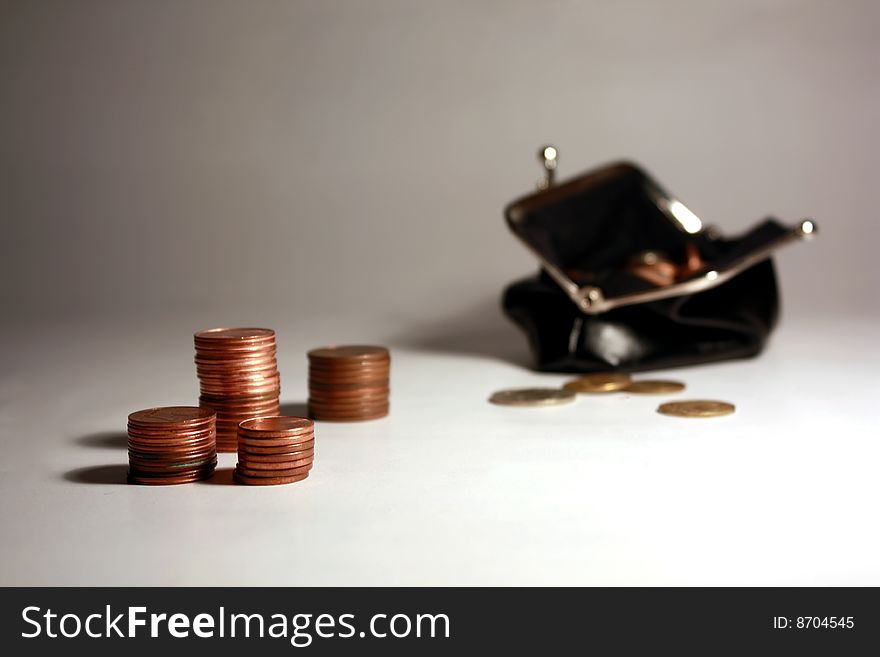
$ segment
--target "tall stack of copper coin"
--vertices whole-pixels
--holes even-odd
[[[273,485],[293,483],[308,477],[314,458],[314,422],[307,418],[287,416],[253,418],[242,422],[238,429],[238,461],[233,475],[236,482],[249,485]]]
[[[386,348],[373,346],[330,346],[309,351],[309,393],[308,406],[310,418],[326,421],[360,421],[385,417],[389,412],[390,374],[390,354]]]
[[[276,416],[280,414],[280,376],[277,368],[275,332],[269,329],[255,328],[217,328],[197,332],[194,336],[195,350],[195,360],[200,386],[199,404],[217,412],[217,450],[223,452],[235,452],[237,448],[237,431],[239,422],[253,417]]]
[[[217,461],[215,438],[215,413],[209,409],[196,407],[161,407],[139,411],[128,415],[128,425],[129,483],[160,485],[181,484],[208,478],[213,474]]]

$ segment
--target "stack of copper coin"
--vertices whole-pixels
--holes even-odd
[[[307,478],[314,459],[314,422],[308,418],[277,416],[250,419],[242,422],[238,429],[238,460],[233,479],[238,483],[250,485],[272,485],[293,483]]]
[[[237,448],[237,429],[240,422],[248,418],[280,415],[280,376],[277,368],[275,334],[273,330],[257,328],[216,328],[197,332],[194,337],[195,349],[195,361],[200,384],[199,404],[217,412],[217,449],[222,452],[235,452]]]
[[[215,414],[210,409],[195,407],[163,407],[134,412],[128,418],[129,483],[163,485],[186,483],[208,478],[213,474],[217,461],[216,447]]]
[[[309,414],[314,419],[328,421],[357,421],[381,418],[389,414],[389,397],[390,355],[386,348],[372,346],[331,346],[308,351],[309,365],[309,397],[308,402]]]

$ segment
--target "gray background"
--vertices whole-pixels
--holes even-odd
[[[0,213],[2,228],[0,299],[13,319],[62,313],[95,317],[200,307],[212,317],[231,310],[382,314],[403,325],[497,318],[496,297],[504,283],[535,268],[531,258],[506,231],[500,214],[506,201],[531,190],[539,174],[535,148],[548,140],[560,146],[562,178],[619,157],[637,160],[708,222],[735,233],[770,213],[790,221],[812,215],[822,225],[822,239],[780,255],[786,309],[791,315],[873,307],[878,276],[873,254],[880,239],[875,213],[880,75],[877,2],[740,1],[590,2],[324,2],[110,1],[0,3]]]
[[[880,240],[875,211],[880,74],[877,2],[169,2],[0,2],[0,473],[0,584],[96,585],[879,584],[877,352],[875,251]],[[562,385],[567,376],[529,371],[525,339],[498,312],[501,288],[537,266],[504,227],[501,208],[539,178],[536,148],[549,140],[561,146],[561,178],[618,158],[636,159],[707,221],[734,233],[772,213],[788,221],[814,215],[824,234],[779,254],[786,319],[763,356],[660,374],[685,381],[690,397],[733,401],[738,412],[713,422],[659,417],[656,398],[627,394],[586,396],[559,408],[511,409],[485,403],[497,388]],[[297,486],[231,487],[235,454],[221,454],[215,478],[194,486],[126,486],[125,417],[135,409],[197,402],[191,332],[216,325],[265,325],[277,330],[284,414],[303,414],[307,391],[306,350],[327,343],[385,343],[393,352],[392,415],[372,423],[318,423],[320,447],[312,477]]]

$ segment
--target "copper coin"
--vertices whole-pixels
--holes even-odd
[[[314,452],[314,441],[304,444],[298,444],[286,447],[281,446],[276,452],[253,452],[253,446],[245,445],[239,445],[239,451],[242,456],[246,458],[251,458],[268,461],[281,458],[301,458]]]
[[[276,485],[289,484],[304,480],[310,476],[308,472],[298,475],[290,477],[251,477],[241,474],[236,470],[233,474],[233,480],[237,483],[247,485]]]
[[[224,407],[216,409],[219,417],[217,426],[232,424],[236,427],[242,421],[253,418],[265,416],[275,416],[280,408],[280,404],[271,404],[266,406],[246,408],[228,408]]]
[[[294,468],[262,470],[244,467],[240,464],[236,464],[236,471],[244,475],[254,477],[280,477],[295,476],[307,472],[312,469],[312,463]]]
[[[265,439],[256,439],[244,437],[239,434],[238,439],[238,444],[239,448],[243,447],[247,450],[260,447],[287,447],[289,452],[297,449],[296,445],[314,442],[314,437],[311,435],[304,436],[304,440],[298,443],[285,438]]]
[[[273,401],[262,401],[251,403],[240,402],[236,403],[216,404],[215,410],[226,415],[242,415],[246,418],[261,415],[268,415],[267,411],[279,408],[280,404],[277,400]]]
[[[233,403],[240,401],[268,401],[280,398],[280,388],[277,386],[273,388],[269,388],[253,390],[243,389],[245,390],[208,390],[203,387],[201,391],[203,396],[199,398],[211,405],[207,406],[212,409],[216,404],[221,404],[226,402]]]
[[[563,386],[564,389],[573,391],[577,393],[588,393],[593,394],[614,392],[619,391],[625,388],[631,383],[631,379],[629,375],[624,373],[596,373],[583,376],[568,382]]]
[[[177,406],[175,407],[158,407],[134,412],[128,416],[128,425],[151,427],[159,425],[178,426],[183,426],[187,427],[195,425],[209,424],[214,414],[205,408],[189,406]]]
[[[338,377],[319,379],[310,376],[307,380],[308,388],[311,390],[315,389],[320,390],[336,390],[389,387],[390,383],[388,375],[380,377]]]
[[[147,449],[162,449],[167,447],[178,448],[184,448],[191,447],[203,444],[209,444],[214,441],[216,433],[212,430],[211,434],[189,437],[182,437],[174,436],[150,438],[136,437],[129,434],[128,443],[131,446],[137,446]]]
[[[200,394],[213,402],[234,401],[242,399],[267,399],[280,396],[280,382],[271,382],[263,384],[244,384],[228,382],[222,385],[200,385]]]
[[[363,397],[375,397],[382,396],[387,397],[390,393],[390,388],[386,386],[379,386],[375,387],[363,387],[352,389],[314,388],[310,388],[309,392],[310,396],[320,396],[332,398]]]
[[[198,356],[194,357],[194,362],[197,366],[197,369],[204,370],[206,374],[220,374],[232,371],[253,372],[257,372],[268,370],[277,369],[277,357],[273,354],[266,354],[268,355],[253,356],[246,358],[220,358],[210,359]]]
[[[368,377],[389,376],[390,372],[390,368],[387,364],[380,366],[368,365],[370,366],[354,366],[338,364],[330,366],[322,366],[315,364],[310,364],[308,372],[311,377],[322,379],[323,378],[331,378],[343,376],[357,377]]]
[[[280,403],[280,392],[277,389],[256,394],[240,394],[224,396],[216,395],[208,395],[202,394],[199,398],[200,403],[211,404],[210,408],[216,405],[235,406],[249,406],[275,404]]]
[[[222,431],[225,433],[231,432],[237,435],[239,433],[238,426],[239,423],[260,416],[251,414],[252,415],[245,415],[230,417],[229,421],[224,423],[221,429],[218,429],[218,432]],[[257,439],[257,440],[262,439],[262,437]]]
[[[138,449],[147,452],[153,452],[171,449],[184,450],[197,449],[201,447],[211,447],[216,439],[216,435],[211,435],[211,437],[196,441],[182,442],[149,443],[135,440],[129,440],[128,445],[129,449]]]
[[[335,395],[326,391],[310,391],[308,399],[324,404],[369,404],[386,403],[389,401],[390,393],[384,393],[378,394],[374,393],[352,394]]]
[[[199,364],[196,368],[196,374],[200,382],[205,384],[264,385],[279,381],[277,365],[272,364],[247,366],[212,367]]]
[[[217,407],[218,419],[217,426],[226,425],[232,420],[237,420],[233,423],[236,427],[241,421],[255,417],[268,416],[275,416],[278,412],[270,412],[281,408],[278,403],[256,408],[244,409],[228,408],[221,406]]]
[[[297,460],[310,459],[314,459],[314,449],[304,450],[304,451],[273,454],[261,454],[255,455],[239,449],[238,454],[239,462],[246,463],[270,463],[287,462]]]
[[[275,340],[275,333],[272,329],[258,328],[227,328],[223,327],[197,331],[194,335],[195,341],[202,341],[207,343],[222,342],[240,343],[247,342],[263,342]]]
[[[391,369],[387,364],[380,367],[372,365],[367,366],[361,365],[356,366],[340,365],[334,365],[329,367],[313,364],[309,364],[309,376],[316,379],[333,379],[339,377],[368,377],[377,378],[381,376],[389,376],[391,373]]]
[[[257,442],[271,440],[293,442],[302,442],[314,438],[314,432],[313,428],[306,429],[298,432],[270,432],[262,433],[250,431],[243,429],[239,426],[237,431],[239,436],[246,440]],[[244,418],[241,422],[257,419],[261,418]]]
[[[267,389],[250,392],[246,390],[242,391],[229,391],[224,393],[212,391],[208,395],[203,388],[200,398],[207,407],[212,409],[219,405],[226,403],[234,404],[241,402],[263,402],[278,401],[280,404],[280,390],[277,386],[275,389]]]
[[[663,287],[671,285],[675,282],[678,271],[678,267],[673,263],[669,262],[658,262],[651,265],[633,265],[627,270],[631,273],[641,278],[658,287]]]
[[[219,341],[194,341],[194,351],[195,355],[211,355],[228,354],[233,357],[238,356],[246,356],[253,354],[269,353],[277,350],[277,342],[273,339],[261,342],[257,341],[227,342]]]
[[[231,398],[240,397],[246,397],[269,396],[273,394],[279,395],[281,380],[277,377],[261,380],[254,379],[250,380],[228,378],[221,381],[209,381],[202,379],[199,386],[201,394],[211,397]]]
[[[199,431],[210,427],[213,421],[213,415],[209,409],[194,406],[189,408],[199,408],[199,412],[205,416],[204,419],[200,419],[195,421],[175,423],[171,422],[139,422],[130,418],[126,426],[137,431],[149,432],[164,431],[179,431],[183,432],[192,431]]]
[[[213,428],[215,421],[215,417],[212,417],[210,422],[196,425],[163,425],[157,424],[150,427],[128,423],[127,427],[127,431],[136,435],[153,436],[171,434],[187,435],[200,433],[208,431]],[[204,411],[213,413],[213,409],[204,406]]]
[[[204,463],[187,468],[170,471],[174,476],[182,476],[195,475],[205,472],[213,472],[216,465],[216,457]],[[135,466],[130,466],[129,473],[142,477],[159,477],[164,476],[164,472],[157,470]]]
[[[217,455],[214,451],[209,457],[202,457],[178,461],[148,461],[133,459],[129,459],[129,466],[131,471],[147,474],[157,474],[166,473],[180,474],[186,471],[196,470],[209,466],[216,466],[217,460]]]
[[[158,460],[167,459],[178,459],[192,456],[205,455],[209,455],[216,451],[216,443],[212,442],[211,444],[195,449],[183,451],[145,451],[129,448],[128,452],[129,458],[150,459]]]
[[[288,432],[258,432],[250,431],[241,427],[241,423],[263,418],[246,418],[242,420],[238,427],[237,432],[240,437],[245,440],[258,443],[262,441],[285,441],[293,443],[306,441],[314,438],[314,429],[311,427],[296,432],[292,431]]]
[[[200,381],[207,380],[255,379],[273,377],[277,377],[279,372],[277,362],[272,359],[267,359],[263,361],[253,361],[243,362],[226,360],[213,362],[196,362],[196,371]]]
[[[290,459],[286,461],[276,461],[272,462],[243,460],[239,454],[238,465],[242,472],[247,474],[246,470],[279,472],[296,469],[307,466],[311,466],[314,460],[312,456],[299,459]]]
[[[158,467],[152,467],[135,464],[130,464],[129,473],[141,477],[160,477],[168,475],[173,476],[184,476],[213,471],[216,465],[216,457],[212,460],[204,461],[186,467],[170,468],[166,466]]]
[[[308,400],[308,406],[311,407],[325,409],[348,410],[354,411],[361,410],[374,410],[383,407],[387,407],[390,403],[387,396],[382,398],[359,400],[355,399],[351,400],[333,400],[333,401],[317,399],[310,397]]]
[[[238,384],[256,384],[263,385],[280,381],[280,374],[276,366],[262,366],[258,368],[245,368],[232,366],[227,368],[203,367],[199,365],[196,368],[200,384],[212,384],[212,385],[233,383]]]
[[[281,404],[281,400],[279,392],[277,390],[270,393],[271,397],[264,397],[262,392],[259,396],[255,395],[253,399],[245,395],[239,395],[231,396],[226,399],[207,399],[203,397],[199,398],[206,408],[223,411],[228,406],[235,406],[241,404],[249,404],[253,405],[260,404],[264,404],[268,405],[273,404]]]
[[[390,394],[390,389],[374,388],[369,388],[365,387],[357,390],[340,390],[318,389],[313,388],[309,390],[309,396],[313,398],[342,401],[364,399],[364,400],[377,399],[387,399]]]
[[[128,453],[147,458],[175,457],[180,455],[208,453],[214,450],[216,442],[213,440],[208,443],[204,443],[199,445],[180,447],[176,446],[172,447],[149,448],[141,446],[128,444]]]
[[[153,477],[146,477],[130,473],[127,478],[129,484],[153,485],[173,485],[189,483],[209,478],[213,475],[214,469],[208,471],[200,472],[177,476]]]
[[[312,376],[322,378],[340,376],[388,376],[390,373],[390,367],[388,363],[379,365],[374,364],[362,365],[354,365],[346,363],[336,363],[329,365],[323,365],[315,363],[309,363],[308,373]]]
[[[314,439],[308,441],[297,443],[292,446],[287,445],[273,446],[256,445],[244,443],[239,445],[239,450],[252,455],[270,455],[283,454],[298,451],[314,450]]]
[[[130,459],[129,464],[130,470],[147,474],[160,474],[165,472],[179,474],[185,471],[196,470],[212,465],[216,466],[217,460],[217,456],[215,452],[209,457],[202,457],[194,459],[179,461],[155,462]]]
[[[311,449],[314,447],[315,438],[313,433],[300,437],[296,437],[294,442],[290,442],[290,439],[283,438],[267,439],[256,439],[245,436],[239,435],[240,445],[244,451],[255,454],[279,454],[287,452],[293,452]],[[284,443],[280,445],[266,445],[267,440],[280,441]]]
[[[685,401],[669,402],[662,404],[658,407],[657,412],[662,414],[681,417],[686,417],[699,418],[723,416],[733,414],[736,410],[734,405],[727,402],[711,400],[689,400]]]
[[[198,342],[194,344],[194,355],[197,357],[201,356],[212,357],[231,357],[229,358],[249,357],[253,355],[265,355],[277,353],[277,346],[274,340],[265,342],[253,342],[233,343],[223,344],[219,342],[215,344]]]
[[[321,360],[342,358],[347,359],[378,360],[387,360],[390,356],[389,351],[385,348],[380,346],[360,345],[332,345],[310,350],[307,355],[310,359]]]
[[[195,354],[228,354],[235,355],[239,354],[244,355],[255,353],[266,353],[278,350],[275,340],[269,340],[262,342],[247,342],[233,343],[217,341],[194,341]]]
[[[178,446],[180,445],[153,447],[145,447],[142,445],[133,445],[129,443],[127,453],[141,455],[145,458],[154,457],[160,457],[164,455],[191,454],[196,454],[213,450],[216,443],[213,439],[211,442],[194,445]]]
[[[209,434],[213,429],[215,425],[215,417],[212,417],[212,421],[204,425],[194,425],[190,427],[170,427],[160,425],[150,428],[146,428],[133,425],[128,425],[127,429],[129,434],[138,436],[153,437],[158,437],[172,435],[185,437]],[[214,410],[206,408],[209,412]]]
[[[148,442],[129,439],[128,443],[129,449],[138,449],[146,451],[190,450],[212,445],[216,439],[215,435],[211,435],[210,437],[189,441],[174,440],[162,441],[152,441]]]
[[[632,382],[622,390],[626,392],[637,394],[669,394],[679,392],[685,389],[685,385],[677,381],[667,380],[641,380]]]
[[[365,374],[390,373],[390,361],[382,362],[372,362],[368,361],[356,362],[340,360],[338,361],[309,361],[308,370],[313,373],[322,375],[343,374],[356,374],[360,373]]]
[[[195,364],[200,368],[205,370],[209,373],[213,370],[220,372],[234,369],[251,370],[249,369],[259,370],[277,367],[277,357],[275,353],[267,353],[265,354],[250,354],[233,357],[231,356],[215,357],[204,356],[198,353],[193,359]]]
[[[201,343],[195,345],[195,352],[197,356],[215,357],[242,356],[246,357],[252,354],[272,354],[277,353],[277,346],[275,341],[265,343],[241,344],[226,345]]]
[[[295,435],[303,431],[314,430],[314,424],[310,419],[296,416],[276,416],[250,420],[239,425],[243,431],[249,433],[255,432],[261,435]]]
[[[315,381],[311,379],[308,380],[308,386],[309,390],[344,391],[355,391],[367,388],[382,388],[386,389],[390,388],[390,380],[388,377],[379,379],[369,379],[361,380],[351,383],[327,382]]]
[[[213,390],[215,394],[226,395],[240,391],[244,391],[248,394],[256,394],[257,390],[264,389],[267,394],[273,389],[280,387],[282,381],[276,370],[266,375],[250,376],[231,374],[216,378],[210,378],[199,374],[199,384],[202,394],[208,394]]]
[[[386,376],[385,378],[369,379],[342,379],[319,381],[309,378],[307,382],[309,390],[326,390],[330,391],[339,390],[356,390],[366,388],[373,388],[390,387],[390,381]]]

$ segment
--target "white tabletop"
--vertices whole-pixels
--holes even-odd
[[[388,419],[355,424],[317,424],[315,469],[305,482],[280,487],[244,487],[229,483],[235,454],[220,455],[220,472],[212,482],[166,487],[126,486],[125,415],[152,405],[195,403],[197,392],[190,333],[216,322],[171,314],[162,318],[109,318],[13,325],[0,346],[0,399],[3,454],[0,465],[0,585],[311,585],[754,584],[880,584],[878,394],[876,326],[871,320],[788,321],[777,331],[767,352],[758,359],[651,374],[677,378],[689,386],[678,398],[712,398],[735,402],[738,413],[727,418],[692,420],[659,416],[654,409],[663,398],[622,394],[579,398],[574,404],[552,408],[504,408],[485,402],[492,391],[506,387],[560,384],[566,376],[537,374],[506,358],[524,353],[524,341],[500,320],[481,334],[437,341],[426,326],[403,335],[390,319],[380,322],[361,318],[275,318],[286,409],[297,412],[305,398],[305,350],[328,341],[383,342],[393,349],[392,414]]]

